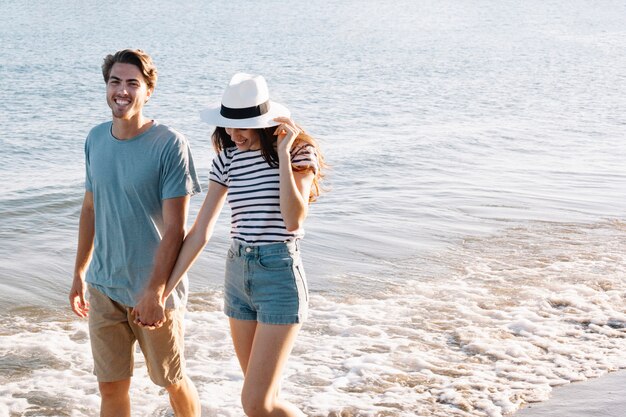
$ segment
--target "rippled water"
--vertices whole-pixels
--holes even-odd
[[[90,127],[109,118],[99,66],[104,54],[126,47],[141,47],[152,54],[160,71],[159,85],[145,113],[180,130],[189,138],[202,181],[206,183],[212,154],[208,128],[199,121],[198,110],[218,97],[231,74],[241,70],[265,74],[275,100],[288,104],[297,120],[321,141],[332,168],[328,176],[328,191],[311,210],[304,247],[311,292],[311,317],[302,332],[283,382],[284,394],[313,416],[500,416],[548,396],[552,386],[601,375],[626,366],[626,215],[625,120],[626,6],[621,2],[393,2],[264,2],[261,8],[242,1],[172,4],[164,1],[110,4],[89,1],[23,2],[1,1],[0,106],[0,286],[0,415],[96,416],[98,400],[85,323],[72,317],[65,305],[72,274],[78,217],[83,190],[83,140]],[[190,273],[192,291],[187,334],[189,369],[202,397],[204,416],[238,416],[241,379],[221,307],[222,264],[227,245],[228,212],[224,212],[206,252]],[[168,415],[166,398],[150,385],[141,362],[132,389],[136,415]],[[192,220],[202,198],[192,199]]]

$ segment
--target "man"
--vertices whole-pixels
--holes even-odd
[[[102,66],[108,104],[112,111],[112,120],[92,128],[85,142],[86,175],[84,199],[80,217],[78,244],[73,284],[69,296],[72,309],[79,317],[88,317],[94,367],[101,395],[101,417],[130,416],[129,386],[132,374],[134,345],[137,340],[145,357],[149,375],[153,382],[167,390],[176,416],[199,416],[200,412],[197,390],[185,374],[183,350],[183,313],[187,295],[187,282],[182,282],[165,301],[163,292],[184,238],[189,198],[200,190],[191,154],[186,140],[180,133],[143,116],[143,107],[153,93],[157,79],[157,71],[149,55],[140,50],[126,49],[106,57]],[[84,299],[88,283],[89,303]]]

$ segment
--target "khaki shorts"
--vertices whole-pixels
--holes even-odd
[[[114,301],[104,294],[89,285],[89,300],[90,304],[89,319],[90,338],[94,363],[94,372],[99,382],[112,382],[127,379],[133,376],[135,342],[138,341],[144,356],[150,378],[157,385],[165,387],[178,382],[184,378],[184,334],[183,319],[184,309],[166,310],[167,320],[163,326],[157,329],[151,330],[140,327],[133,322],[134,317],[131,313],[132,309]]]

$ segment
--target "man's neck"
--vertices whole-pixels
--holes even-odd
[[[130,119],[122,119],[113,117],[112,133],[115,138],[121,140],[125,140],[133,138],[148,130],[152,126],[153,122],[151,119],[145,118],[143,115],[139,115]]]

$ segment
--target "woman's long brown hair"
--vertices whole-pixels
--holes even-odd
[[[318,169],[313,181],[309,198],[309,203],[314,202],[323,190],[321,182],[325,175],[324,171],[327,167],[321,150],[316,140],[302,130],[294,141],[293,147],[299,146],[302,143],[313,147],[317,157]],[[279,163],[276,147],[277,137],[274,133],[276,126],[267,128],[251,129],[258,133],[260,138],[261,152],[263,158],[271,167],[278,167]],[[225,127],[216,127],[212,135],[212,141],[214,149],[218,153],[227,148],[236,146],[227,133]],[[300,172],[312,169],[292,166],[292,170]]]

